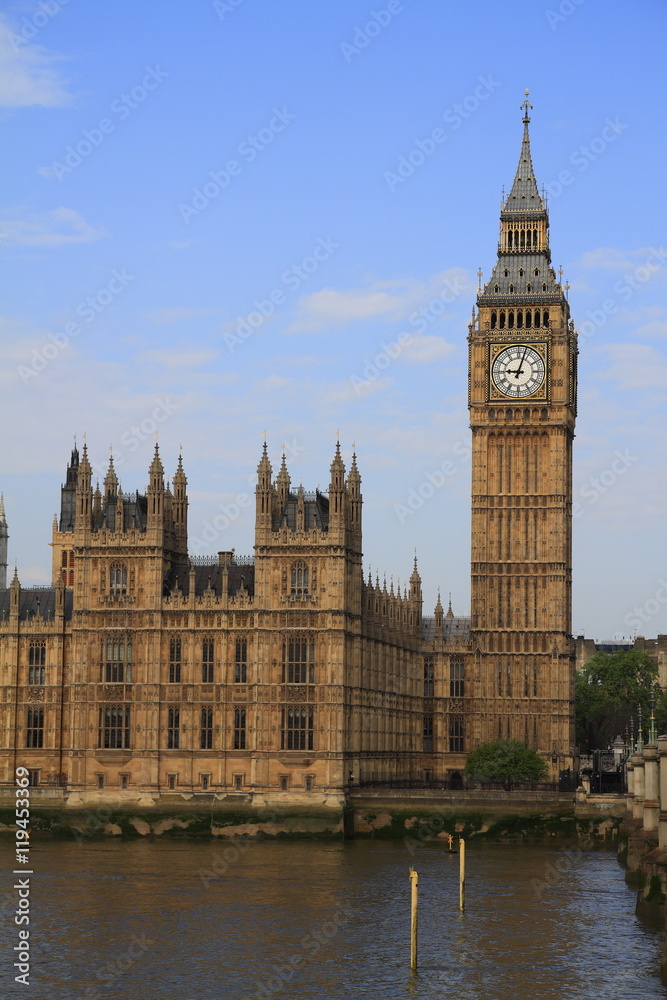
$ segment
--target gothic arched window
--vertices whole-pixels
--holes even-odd
[[[118,563],[113,563],[110,568],[109,590],[110,594],[123,595],[127,593],[127,568],[124,564]]]
[[[308,595],[309,591],[309,570],[307,564],[301,561],[292,564],[291,573],[291,594],[299,596]]]

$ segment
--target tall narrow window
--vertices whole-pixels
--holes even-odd
[[[434,696],[434,658],[431,656],[425,656],[424,661],[424,688],[423,692],[424,696],[429,698]]]
[[[101,679],[108,683],[131,682],[131,639],[115,636],[102,641],[102,656],[103,666]]]
[[[210,638],[202,640],[202,683],[212,683],[214,679],[214,640]]]
[[[26,727],[26,748],[43,748],[44,742],[44,708],[34,708],[28,709]]]
[[[168,712],[167,745],[167,749],[179,749],[180,745],[180,707],[169,707]]]
[[[111,705],[100,708],[99,738],[99,744],[101,748],[110,749],[121,749],[130,748],[130,706],[119,704]]]
[[[292,636],[283,642],[283,681],[289,683],[314,683],[314,641],[307,636]]]
[[[246,749],[246,708],[236,708],[234,715],[234,749]]]
[[[536,697],[538,696],[538,668],[537,661],[534,661],[533,666],[533,696]]]
[[[241,637],[236,640],[235,647],[235,670],[234,679],[235,683],[247,683],[247,650],[248,646],[246,637]]]
[[[506,666],[506,695],[510,698],[512,695],[512,681],[511,664],[508,658]]]
[[[465,686],[464,681],[464,675],[465,671],[463,658],[455,657],[450,660],[450,697],[454,697],[459,698],[464,697]]]
[[[212,749],[213,743],[213,708],[209,706],[202,708],[201,715],[201,722],[200,743],[201,749]]]
[[[170,639],[169,677],[169,683],[180,683],[181,679],[181,640],[179,637]]]
[[[433,715],[425,714],[423,717],[423,752],[433,752]]]
[[[288,750],[313,750],[313,730],[314,720],[312,708],[300,707],[299,706],[282,710],[282,721],[281,748]]]
[[[43,685],[45,682],[45,671],[46,645],[44,641],[36,641],[30,643],[29,650],[29,671],[28,682],[32,685]]]
[[[307,565],[303,561],[298,561],[292,565],[291,572],[291,595],[302,596],[309,594],[309,570]]]
[[[449,752],[464,752],[464,717],[460,715],[450,715],[449,722]]]
[[[123,595],[127,593],[127,569],[125,565],[120,563],[113,563],[110,568],[110,582],[109,589],[111,595]]]
[[[530,693],[529,686],[529,673],[527,661],[524,665],[524,696],[528,697]],[[526,740],[527,743],[527,737]]]

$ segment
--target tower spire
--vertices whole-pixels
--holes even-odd
[[[546,208],[538,190],[531,155],[529,125],[531,120],[528,112],[533,107],[528,98],[528,90],[526,90],[526,98],[521,107],[524,111],[523,123],[524,127],[519,160],[513,184],[509,194],[503,205],[503,212],[521,213],[530,212],[545,212]]]
[[[527,91],[522,107],[523,113],[523,133],[518,164],[511,189],[501,206],[498,257],[491,275],[477,297],[478,310],[484,305],[510,308],[518,295],[538,308],[536,312],[531,308],[529,325],[535,328],[549,326],[548,306],[560,303],[562,295],[552,267],[549,243],[549,219],[545,199],[540,195],[532,161],[529,126],[531,105]],[[490,321],[500,328],[509,320],[509,315],[493,314]],[[525,318],[523,312],[520,326]]]

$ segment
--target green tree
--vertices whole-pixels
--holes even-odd
[[[633,715],[635,722],[635,735],[637,731],[638,705],[642,707],[645,740],[648,733],[650,691],[657,683],[658,667],[648,654],[634,650],[604,654],[599,651],[577,676],[575,684],[575,711],[577,743],[583,752],[606,748],[618,734],[623,735]]]
[[[502,783],[506,789],[510,789],[513,785],[543,780],[548,772],[547,764],[534,749],[517,740],[494,739],[481,744],[468,755],[465,773],[474,780]]]

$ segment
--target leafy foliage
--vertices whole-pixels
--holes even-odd
[[[650,694],[658,679],[658,666],[647,653],[631,650],[605,654],[598,652],[577,676],[575,684],[575,709],[577,742],[582,751],[606,748],[616,736],[624,734],[632,715],[635,721],[635,733],[637,727],[638,705],[642,706],[645,739],[648,732],[649,706]],[[667,702],[662,695],[658,704],[667,725]]]
[[[517,740],[494,739],[481,744],[468,755],[465,773],[475,780],[499,782],[507,788],[511,788],[513,784],[518,784],[543,780],[548,773],[548,766],[534,749]]]

